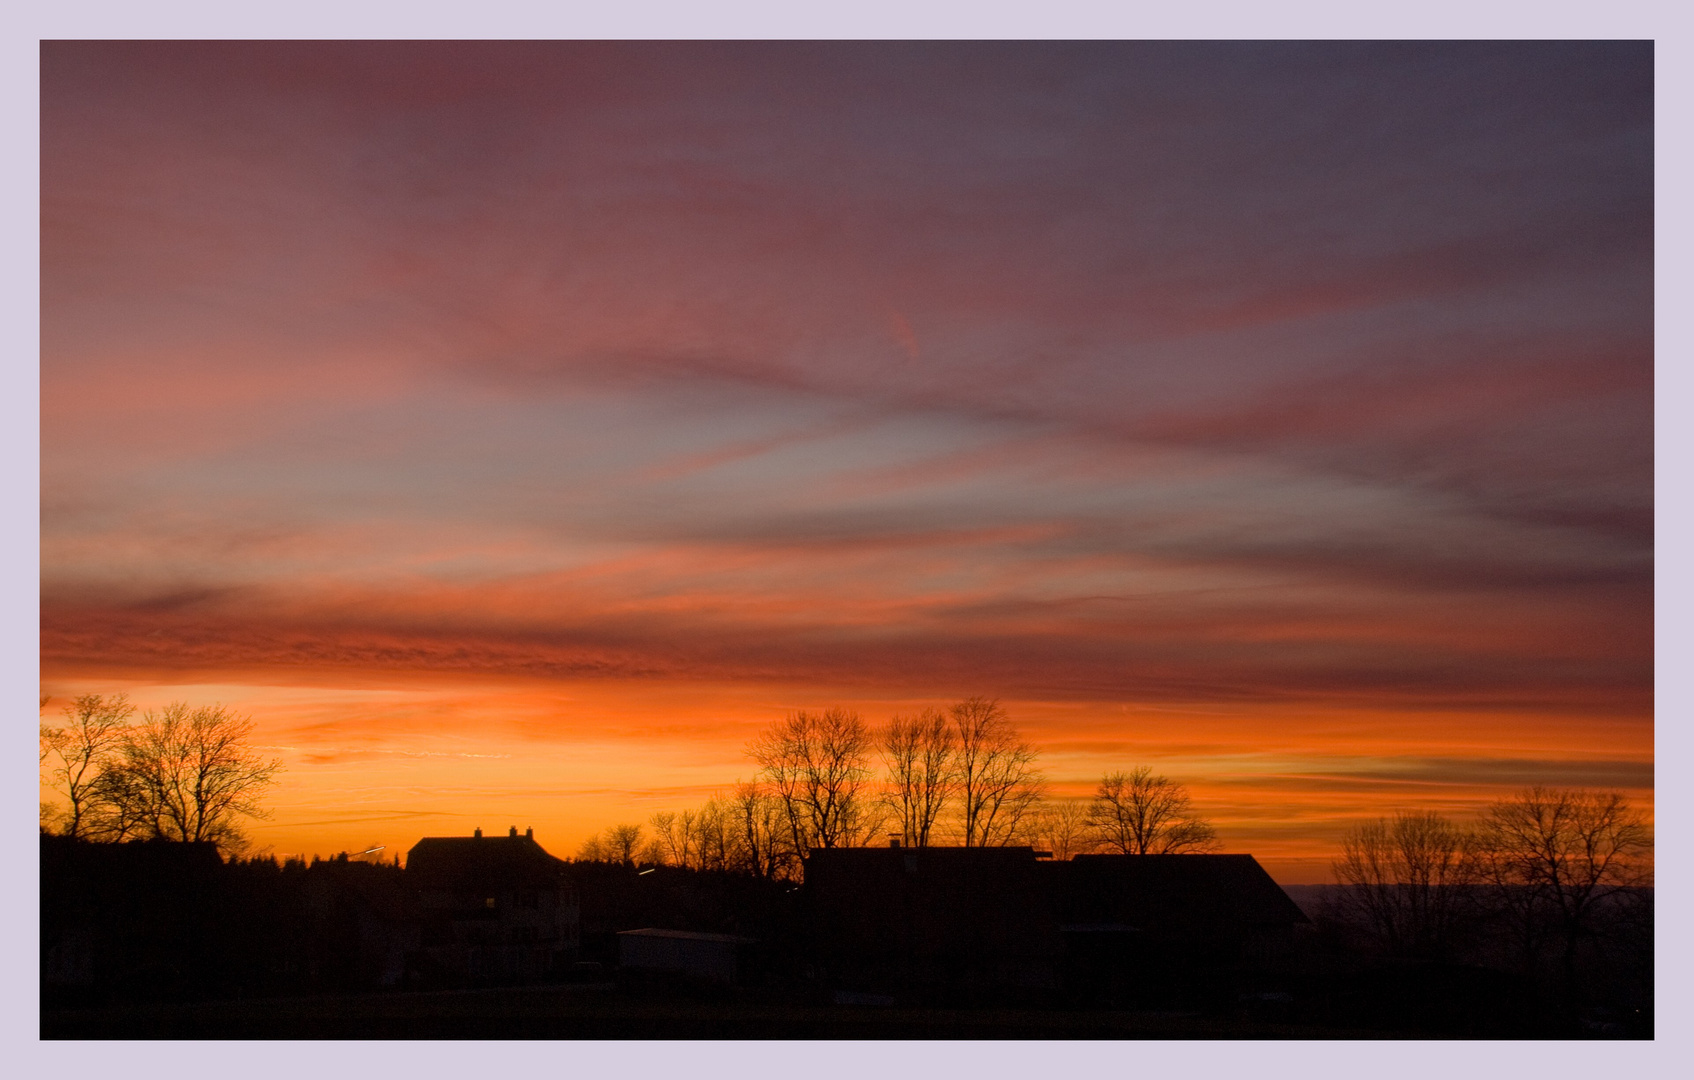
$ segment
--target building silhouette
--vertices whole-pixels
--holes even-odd
[[[916,1000],[1049,999],[1057,995],[1077,1000],[1152,1004],[1203,992],[1244,969],[1276,961],[1306,917],[1251,855],[1081,856],[1068,862],[1050,861],[1030,847],[975,848],[889,847],[814,850],[805,863],[805,886],[812,964],[833,987],[852,993],[889,993]]]
[[[407,854],[406,876],[416,895],[421,934],[417,963],[425,977],[494,982],[541,978],[568,967],[576,958],[579,945],[579,904],[566,876],[567,864],[546,852],[534,839],[532,829],[520,836],[514,826],[506,837],[484,837],[478,828],[472,837],[433,837],[421,839]]]

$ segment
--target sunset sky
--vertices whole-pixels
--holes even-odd
[[[760,728],[794,709],[845,704],[871,721],[972,695],[998,697],[1037,746],[1054,795],[1087,796],[1102,772],[1146,763],[1186,783],[1228,850],[1254,853],[1283,882],[1323,881],[1339,835],[1361,820],[1402,808],[1466,813],[1528,783],[1618,788],[1650,811],[1653,797],[1653,52],[1650,43],[707,43],[56,43],[41,51],[41,674],[49,719],[75,694],[125,692],[141,706],[224,703],[252,716],[284,771],[252,838],[278,854],[323,853],[517,825],[563,856],[599,827],[693,805],[754,771],[742,748]]]

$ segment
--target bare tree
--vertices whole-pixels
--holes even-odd
[[[627,866],[634,864],[641,849],[643,836],[643,827],[638,823],[626,823],[609,827],[604,833],[603,846],[606,859],[622,863]]]
[[[1089,821],[1087,804],[1078,799],[1058,799],[1046,802],[1036,816],[1035,840],[1057,860],[1064,861],[1093,849],[1095,842]]]
[[[1331,864],[1340,887],[1332,894],[1335,913],[1369,930],[1392,955],[1439,959],[1451,950],[1467,899],[1467,887],[1477,882],[1476,837],[1434,812],[1406,812],[1359,826],[1344,838],[1341,858]]]
[[[739,862],[738,837],[731,817],[721,799],[714,795],[696,812],[694,824],[697,864],[700,869],[721,872],[734,869]]]
[[[663,854],[662,862],[681,868],[698,868],[698,854],[696,828],[696,813],[692,809],[679,812],[667,811],[656,813],[649,820],[655,832],[655,844]]]
[[[91,793],[92,798],[86,823],[89,837],[106,842],[115,842],[157,835],[152,807],[155,801],[144,785],[140,775],[120,761],[105,769],[95,781]]]
[[[973,697],[952,706],[949,712],[956,744],[956,791],[960,801],[960,828],[965,846],[998,846],[1012,842],[1024,824],[1025,815],[1037,804],[1042,794],[1041,776],[1035,765],[1036,751],[1019,737],[1003,707],[997,701]]]
[[[52,730],[45,725],[41,725],[40,733],[39,760],[38,765],[44,765],[50,753],[49,732]],[[50,700],[50,696],[43,694],[39,700],[38,714],[43,711]]]
[[[588,838],[580,847],[576,857],[581,861],[614,862],[632,866],[637,860],[642,850],[643,828],[640,824],[625,823],[608,827],[603,831]]]
[[[1089,819],[1100,845],[1123,854],[1169,854],[1215,850],[1218,845],[1214,828],[1194,812],[1185,787],[1143,766],[1127,772],[1112,772],[1102,778],[1089,810]]]
[[[44,835],[54,832],[61,812],[50,801],[42,800],[39,802],[40,812],[40,830]],[[49,733],[53,730],[43,723],[40,727],[39,754],[38,766],[44,767],[51,752],[51,745],[49,741]],[[50,699],[50,695],[42,694],[40,698],[38,712],[44,711]]]
[[[40,730],[42,763],[53,760],[48,769],[51,786],[66,798],[68,804],[61,817],[66,836],[80,837],[88,835],[91,813],[98,802],[99,782],[102,775],[121,755],[129,729],[129,718],[136,710],[121,693],[108,698],[93,694],[80,696],[62,710],[68,722],[61,728],[43,726]]]
[[[869,789],[871,738],[861,718],[850,710],[831,708],[819,713],[797,712],[776,723],[749,746],[747,752],[761,767],[761,774],[782,806],[794,854],[803,859],[812,849],[850,846],[876,827],[879,814]]]
[[[729,813],[739,840],[738,849],[744,870],[758,877],[779,878],[790,876],[792,871],[792,853],[784,837],[786,831],[784,814],[781,801],[770,794],[757,782],[737,782],[729,802]]]
[[[238,818],[266,816],[257,798],[282,768],[280,761],[264,759],[246,744],[255,727],[252,721],[218,705],[196,708],[177,702],[143,716],[141,723],[130,729],[123,743],[122,760],[107,771],[114,774],[111,790],[101,794],[128,802],[114,811],[140,823],[140,835],[175,841],[208,841],[237,850],[243,841]]]
[[[956,766],[957,737],[945,714],[934,708],[925,710],[917,717],[893,716],[883,733],[880,747],[889,778],[888,802],[900,822],[903,843],[909,846],[927,846],[940,815],[957,788],[959,779]]]
[[[1526,965],[1533,965],[1545,942],[1556,944],[1567,987],[1574,989],[1576,955],[1583,942],[1598,936],[1609,906],[1652,881],[1650,826],[1620,793],[1535,787],[1493,804],[1481,820],[1479,849],[1480,865],[1493,890],[1495,903],[1516,934]]]

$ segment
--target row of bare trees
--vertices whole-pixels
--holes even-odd
[[[1502,932],[1524,968],[1551,961],[1567,983],[1574,981],[1579,951],[1607,934],[1650,920],[1652,832],[1644,816],[1619,793],[1535,787],[1491,804],[1474,824],[1460,824],[1433,812],[1404,812],[1357,827],[1344,838],[1341,856],[1332,864],[1338,885],[1331,895],[1330,913],[1364,930],[1392,955],[1428,958],[1449,958],[1482,928]]]
[[[728,797],[713,797],[698,809],[655,813],[646,827],[638,823],[617,824],[588,839],[577,852],[577,859],[636,865],[668,865],[697,870],[743,873],[766,878],[786,878],[797,867],[786,819],[777,799],[756,783],[737,783]]]
[[[729,797],[713,797],[698,809],[654,814],[649,836],[637,825],[614,826],[585,843],[578,858],[748,872],[767,877],[792,877],[812,849],[868,845],[888,836],[912,847],[952,841],[968,847],[1031,844],[1050,850],[1057,859],[1097,850],[1143,855],[1215,849],[1215,830],[1194,812],[1184,787],[1145,768],[1107,774],[1092,801],[1048,800],[1036,749],[1021,737],[1005,709],[996,701],[973,697],[947,708],[896,716],[876,731],[849,709],[796,712],[772,725],[749,745],[746,753],[760,768],[752,782],[738,783]]]
[[[81,695],[63,709],[64,725],[40,727],[40,762],[48,784],[64,799],[63,805],[42,804],[42,826],[78,838],[105,841],[144,839],[215,843],[229,851],[244,847],[241,820],[266,816],[259,799],[281,768],[281,762],[264,758],[248,745],[254,722],[219,705],[194,707],[179,701],[145,713],[135,722],[135,707],[120,695]]]

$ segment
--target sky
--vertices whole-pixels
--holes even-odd
[[[1184,782],[1229,851],[1252,852],[1283,882],[1319,881],[1347,828],[1401,808],[1465,815],[1526,784],[1616,788],[1650,811],[1653,797],[1652,45],[1643,43],[47,43],[41,62],[41,673],[47,719],[75,694],[124,692],[145,709],[177,700],[237,707],[285,768],[252,837],[276,854],[328,853],[516,825],[561,855],[603,826],[689,806],[753,774],[745,743],[787,711],[843,704],[872,721],[974,695],[998,697],[1037,747],[1054,796],[1085,797],[1103,772],[1146,764]]]

